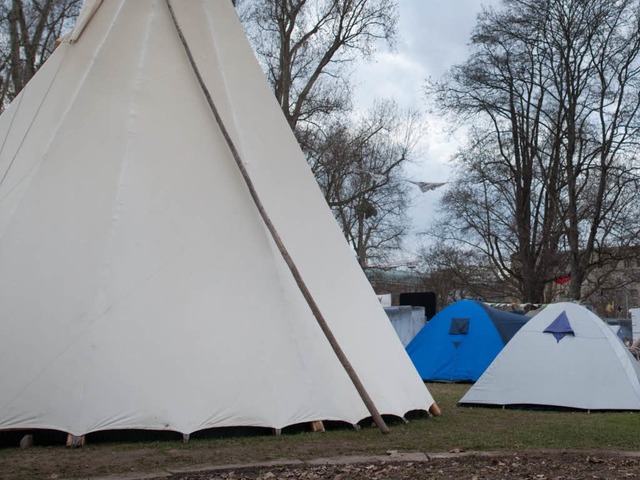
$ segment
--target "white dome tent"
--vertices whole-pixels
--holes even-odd
[[[532,406],[557,407],[587,410],[640,410],[640,365],[633,357],[623,343],[600,318],[584,307],[573,303],[558,303],[549,305],[521,328],[462,399],[459,404],[466,405]]]
[[[433,403],[336,224],[255,59],[229,0],[95,0],[86,2],[77,25],[0,119],[0,429],[55,429],[79,436],[92,432],[117,429],[169,430],[184,433],[223,426],[259,426],[275,428],[319,419],[354,423],[373,414],[312,313],[316,307],[378,413],[401,416],[411,410],[428,410]],[[213,115],[209,96],[220,118]],[[297,283],[291,265],[303,281]]]

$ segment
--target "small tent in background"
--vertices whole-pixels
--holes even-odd
[[[371,414],[351,375],[317,319],[317,309],[379,413],[402,416],[409,410],[428,409],[433,403],[341,233],[259,67],[230,0],[87,0],[77,25],[0,119],[0,429],[56,429],[76,435],[115,429],[173,430],[185,434],[212,427],[249,426],[280,428],[293,424],[327,419],[355,423]]]
[[[407,351],[422,379],[426,381],[476,381],[510,339],[529,319],[525,316],[496,309],[474,300],[461,300],[445,308],[429,321],[407,346]]]
[[[593,410],[640,410],[640,366],[621,341],[601,319],[584,307],[571,303],[559,303],[550,305],[532,319],[517,333],[480,378],[461,400],[460,404],[503,405],[532,405]]]

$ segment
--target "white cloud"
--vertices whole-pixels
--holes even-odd
[[[469,39],[478,14],[483,6],[497,5],[500,0],[399,0],[398,46],[395,52],[381,51],[372,62],[360,64],[354,73],[356,108],[364,110],[377,98],[394,98],[400,106],[416,108],[424,113],[429,127],[420,144],[420,162],[407,168],[407,174],[414,180],[437,182],[447,181],[451,172],[449,160],[460,145],[459,138],[448,135],[445,122],[438,118],[426,114],[426,103],[422,91],[425,80],[430,77],[438,78],[454,65],[463,61],[469,53]],[[414,250],[419,241],[416,234],[424,230],[432,222],[442,190],[422,194],[416,189],[412,194],[413,205],[409,211],[412,221],[412,237],[409,242],[409,248]]]
[[[394,98],[401,106],[414,106],[418,103],[422,103],[421,91],[423,82],[427,75],[427,71],[416,58],[410,56],[405,53],[395,53],[385,52],[377,56],[375,62],[361,64],[356,71],[355,86],[355,102],[360,105],[368,105],[376,98]]]

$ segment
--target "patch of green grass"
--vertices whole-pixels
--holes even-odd
[[[471,385],[458,384],[429,384],[430,391],[443,410],[443,417],[429,420],[423,428],[429,433],[428,450],[442,450],[457,448],[484,450],[557,448],[574,449],[608,449],[637,450],[640,446],[640,437],[637,432],[640,425],[640,413],[620,412],[604,412],[600,413],[544,411],[512,409],[469,407],[459,407],[455,405]]]

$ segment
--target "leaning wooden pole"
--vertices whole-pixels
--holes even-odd
[[[282,240],[277,230],[273,224],[260,199],[238,151],[226,128],[209,91],[205,84],[191,51],[178,22],[170,0],[165,0],[172,19],[191,66],[208,104],[217,122],[245,182],[254,203],[262,219],[269,231],[302,294],[311,310],[316,320],[340,362],[347,373],[373,419],[375,423],[382,433],[389,433],[389,429],[383,419],[344,352],[341,348],[328,325]]]

